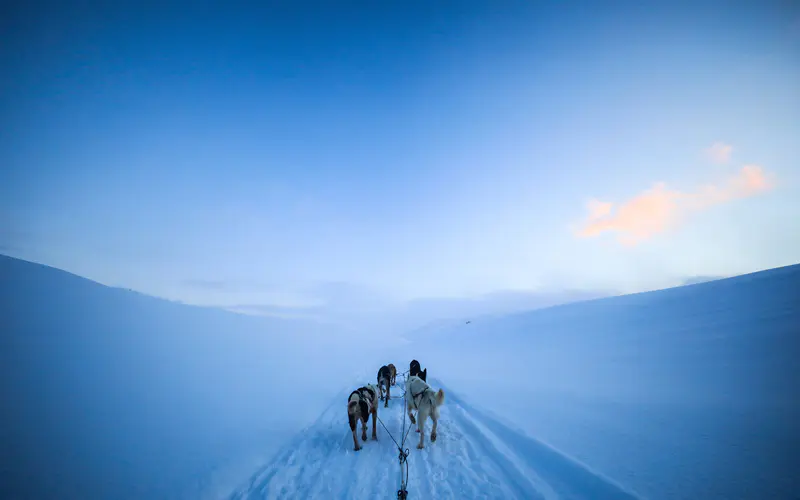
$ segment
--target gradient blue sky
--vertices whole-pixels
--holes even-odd
[[[498,2],[275,2],[246,10],[224,2],[214,7],[196,3],[148,8],[113,4],[26,3],[3,9],[0,156],[0,252],[56,266],[105,283],[195,303],[313,305],[344,297],[409,299],[471,296],[498,291],[571,288],[633,291],[670,285],[694,275],[729,275],[800,262],[800,10],[795,2],[613,2]],[[589,200],[595,200],[606,230],[588,231]],[[668,196],[648,190],[663,181]],[[706,153],[717,142],[717,155]]]

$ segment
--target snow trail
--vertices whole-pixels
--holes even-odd
[[[631,499],[636,497],[614,483],[548,446],[511,429],[468,404],[436,380],[431,379],[431,387],[443,387],[448,397],[442,407],[437,442],[430,442],[431,420],[426,423],[425,449],[416,449],[419,437],[413,425],[405,444],[408,451],[409,476],[407,488],[409,498],[497,498],[554,499],[558,498]],[[387,432],[386,428],[398,443],[402,440],[404,409],[401,377],[396,385],[400,394],[392,398],[388,408],[379,407],[379,416],[386,427],[377,425],[378,441],[368,439],[359,452],[354,451],[346,414],[346,399],[350,389],[341,392],[323,414],[254,475],[231,499],[348,498],[396,498],[400,482],[400,467],[397,448]],[[368,438],[371,433],[371,421],[368,427]]]

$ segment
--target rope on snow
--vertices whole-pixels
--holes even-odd
[[[404,447],[407,436],[411,429],[411,425],[409,421],[408,431],[406,428],[406,413],[405,408],[407,407],[406,394],[404,390],[403,399],[403,429],[404,437],[399,445],[379,416],[378,421],[398,448],[399,453],[400,473],[400,488],[397,492],[397,498],[400,500],[405,500],[408,494],[407,489],[409,473],[408,459],[409,453],[409,449]],[[401,373],[405,382],[406,375],[409,371]],[[403,467],[405,464],[405,470]]]

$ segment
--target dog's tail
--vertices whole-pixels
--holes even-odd
[[[435,399],[435,403],[437,407],[442,405],[444,403],[445,399],[445,395],[444,391],[441,387],[436,394]]]

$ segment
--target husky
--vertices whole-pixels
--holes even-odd
[[[377,375],[377,379],[378,387],[380,391],[380,399],[385,402],[384,407],[388,407],[388,402],[391,398],[390,399],[391,376],[391,371],[388,366],[384,365],[379,370]],[[384,394],[384,387],[385,389],[385,397]]]
[[[445,393],[441,388],[436,392],[419,376],[414,375],[409,377],[406,382],[406,396],[408,416],[412,424],[416,423],[420,438],[417,448],[424,449],[424,440],[426,419],[430,416],[433,421],[433,425],[430,438],[431,442],[435,442],[437,438],[437,434],[438,420],[440,415],[439,408],[444,402],[445,398]],[[412,413],[412,409],[417,409],[418,413],[418,420],[416,420]]]
[[[367,384],[351,393],[348,399],[347,410],[349,425],[352,432],[355,452],[361,449],[357,438],[356,431],[357,421],[361,419],[362,425],[362,441],[367,442],[366,428],[370,415],[372,415],[372,439],[377,440],[376,424],[378,413],[378,388],[371,384]]]
[[[415,359],[411,361],[409,371],[409,376],[416,376],[420,377],[425,382],[427,378],[427,368],[423,371],[421,368],[419,361]]]

